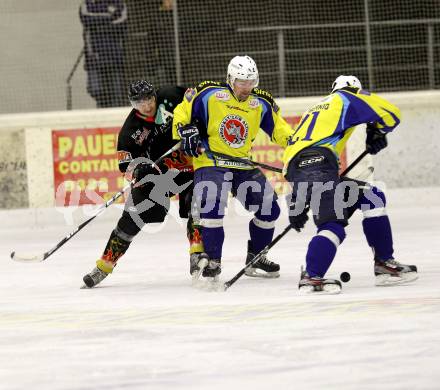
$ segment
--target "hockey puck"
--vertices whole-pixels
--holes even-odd
[[[340,278],[342,282],[346,283],[350,281],[351,277],[351,275],[347,272],[343,272],[340,274]]]

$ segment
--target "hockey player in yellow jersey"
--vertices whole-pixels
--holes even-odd
[[[381,138],[387,139],[381,136],[393,130],[400,122],[400,112],[398,108],[386,100],[374,94],[360,88],[361,84],[355,76],[340,76],[333,84],[332,93],[304,113],[289,142],[289,146],[284,155],[284,160],[288,161],[301,150],[311,146],[320,146],[332,150],[338,158],[345,146],[346,142],[358,124],[367,123],[375,123],[368,128]],[[345,84],[343,80],[351,86],[341,87]]]
[[[331,94],[305,112],[289,141],[289,146],[285,149],[284,158],[286,178],[292,184],[292,194],[289,203],[289,219],[292,226],[298,230],[303,228],[308,219],[307,210],[312,209],[317,232],[310,242],[306,256],[306,269],[302,271],[299,289],[306,292],[319,292],[336,293],[340,292],[341,285],[338,280],[323,278],[333,261],[338,247],[346,237],[345,228],[351,215],[359,208],[363,213],[363,228],[368,244],[373,250],[376,285],[389,285],[405,283],[417,279],[417,266],[402,264],[393,259],[393,244],[391,226],[386,211],[386,199],[384,193],[378,188],[367,183],[339,176],[338,172],[340,155],[348,139],[357,125],[367,123],[366,150],[371,154],[375,154],[387,146],[386,136],[400,123],[400,112],[397,107],[383,98],[362,88],[360,81],[355,76],[339,76],[333,84]]]
[[[222,249],[224,239],[223,218],[229,192],[233,193],[246,209],[254,212],[254,218],[249,222],[248,262],[272,240],[275,222],[280,212],[276,196],[270,184],[260,170],[228,159],[214,157],[210,152],[217,152],[234,157],[249,158],[252,144],[260,128],[277,144],[286,147],[289,139],[292,135],[292,129],[281,116],[280,112],[270,93],[257,88],[259,81],[259,76],[256,64],[250,56],[236,56],[230,61],[227,71],[227,83],[204,81],[194,89],[187,90],[183,102],[175,108],[173,122],[174,136],[182,141],[182,149],[189,155],[193,156],[195,195],[195,200],[199,209],[202,228],[202,240],[209,259],[206,267],[203,271],[203,277],[216,277],[220,272]],[[264,257],[246,271],[248,276],[279,277],[279,266]]]

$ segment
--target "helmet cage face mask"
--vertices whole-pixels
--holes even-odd
[[[335,81],[333,83],[331,89],[331,93],[348,86],[349,87],[353,87],[361,89],[363,87],[362,86],[358,78],[354,76],[348,76],[342,75],[338,77],[337,77]]]
[[[155,103],[155,97],[154,95],[150,95],[152,96],[140,98],[139,100],[130,100],[130,103],[133,108],[139,111],[143,111],[144,104],[148,102]]]
[[[235,56],[230,62],[228,66],[227,73],[227,82],[232,89],[235,82],[243,82],[243,86],[246,85],[252,86],[252,88],[258,87],[259,81],[259,75],[257,67],[255,61],[251,57],[247,56]]]

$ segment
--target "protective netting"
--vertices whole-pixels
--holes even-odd
[[[0,39],[3,59],[0,63],[3,86],[0,90],[1,112],[41,111],[126,105],[126,84],[139,77],[147,78],[158,86],[168,84],[194,85],[205,79],[224,80],[227,64],[236,54],[248,54],[254,58],[260,71],[261,87],[270,91],[276,96],[304,96],[325,94],[338,74],[355,74],[365,87],[377,91],[395,91],[440,88],[440,4],[438,0],[343,0],[326,2],[314,0],[242,0],[173,0],[84,0],[1,0],[0,5]]]

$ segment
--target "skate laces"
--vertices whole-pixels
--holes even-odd
[[[267,265],[271,265],[274,264],[272,261],[268,260],[266,256],[263,256],[256,262],[259,263]]]
[[[413,265],[409,265],[401,263],[393,259],[392,259],[390,260],[389,260],[384,263],[385,265],[389,265],[394,268],[400,272],[406,273],[407,272],[417,272],[417,267]]]
[[[221,267],[221,262],[219,260],[213,259],[208,262],[208,264],[207,268],[214,270]]]
[[[190,257],[190,261],[191,265],[196,266],[197,266],[200,259],[200,258],[199,254],[191,254]]]
[[[318,283],[323,281],[324,280],[323,278],[316,275],[312,277],[310,276],[306,270],[305,271],[303,267],[301,267],[301,281],[306,282]]]
[[[106,275],[106,273],[97,267],[96,267],[92,270],[91,274],[92,278],[94,276],[102,276]]]
[[[392,258],[393,259],[385,260],[380,260],[376,259],[375,261],[376,265],[383,265],[387,266],[388,265],[400,266],[404,265],[400,263],[396,260]]]
[[[108,276],[109,275],[97,267],[95,267],[88,275],[95,283],[96,284],[100,282]]]

